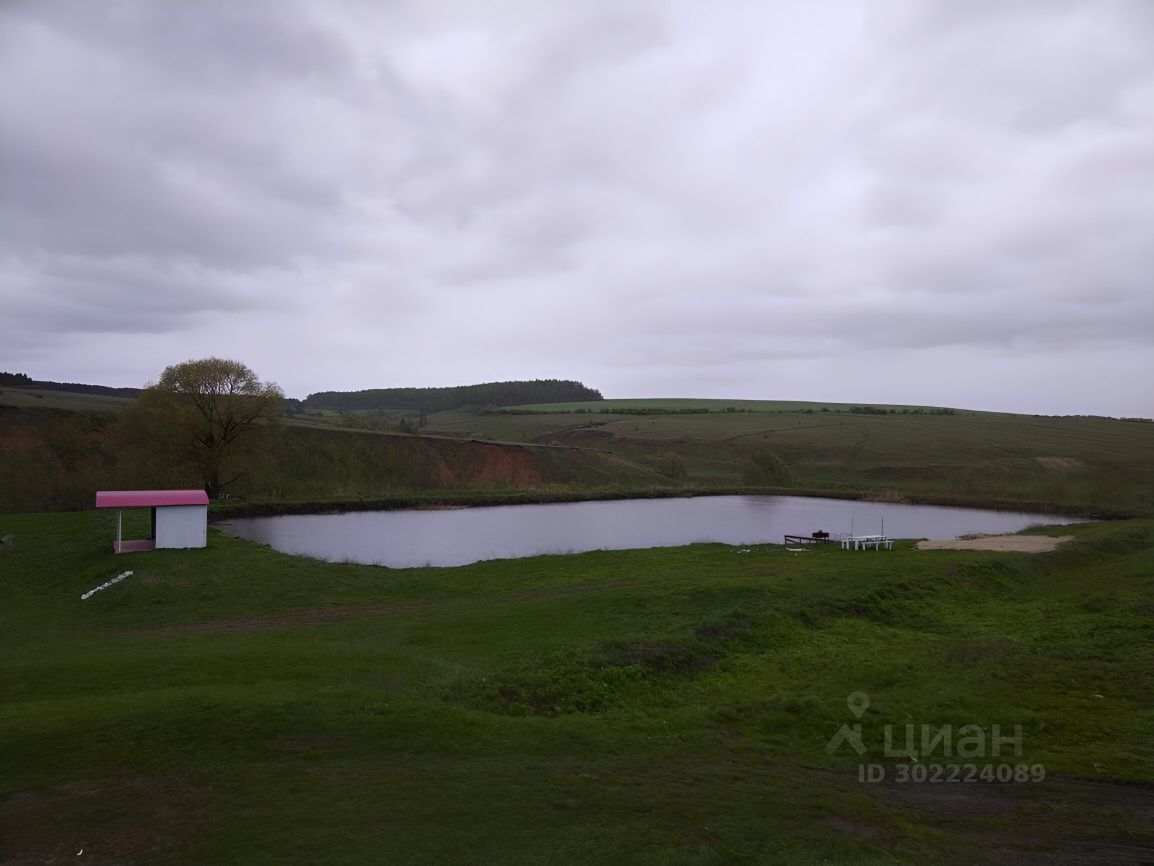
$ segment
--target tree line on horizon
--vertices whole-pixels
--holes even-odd
[[[288,412],[330,410],[353,411],[392,410],[430,413],[465,407],[508,406],[544,403],[599,401],[604,399],[600,392],[574,380],[536,379],[508,381],[445,387],[410,387],[345,391],[327,391],[311,394],[303,400],[284,398],[284,406]],[[0,387],[22,388],[132,398],[140,398],[145,388],[116,387],[79,383],[34,380],[25,373],[0,371]]]
[[[299,406],[305,411],[337,410],[344,411],[368,411],[381,410],[423,412],[430,413],[468,407],[505,406],[550,403],[597,401],[604,399],[600,392],[574,380],[537,379],[486,383],[451,387],[403,388],[373,389],[349,392],[329,391],[310,394]]]
[[[212,499],[222,498],[237,488],[283,494],[283,490],[302,490],[325,482],[326,465],[339,477],[338,492],[364,492],[361,475],[392,489],[421,489],[445,483],[445,461],[434,452],[419,457],[434,444],[399,444],[419,440],[328,441],[314,431],[280,424],[286,402],[279,385],[261,380],[251,368],[239,361],[212,357],[172,364],[136,398],[116,412],[31,412],[0,407],[0,451],[19,449],[19,459],[0,461],[0,512],[87,508],[96,490],[201,486]],[[575,382],[540,380],[437,389],[395,389],[424,415],[424,409],[495,400],[602,399],[600,393]],[[24,374],[5,373],[0,383],[17,388],[39,385]],[[322,472],[319,479],[286,467],[306,464]]]
[[[5,371],[0,371],[0,387],[26,388],[40,390],[135,398],[140,396],[143,389],[126,387],[115,387],[77,383],[34,380],[24,373],[13,373]]]

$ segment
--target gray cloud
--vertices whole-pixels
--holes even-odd
[[[547,376],[579,377],[613,395],[700,395],[928,402],[1013,410],[1151,415],[1154,320],[1154,14],[1143,0],[992,3],[834,0],[711,7],[666,0],[629,4],[535,4],[519,1],[372,4],[366,0],[176,3],[8,2],[0,14],[0,366],[40,377],[140,385],[172,362],[213,353],[239,357],[298,396],[313,390]]]

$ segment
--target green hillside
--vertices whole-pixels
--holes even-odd
[[[645,489],[669,486],[671,482],[653,470],[605,451],[578,446],[477,441],[445,436],[422,436],[287,422],[268,448],[246,457],[240,479],[228,490],[235,496],[264,500],[324,500],[378,498],[416,492],[440,491],[457,494],[555,488]],[[165,454],[146,453],[141,444],[122,429],[113,413],[0,406],[0,511],[37,511],[90,508],[97,489],[199,487],[198,476],[172,467]],[[94,399],[83,395],[74,405],[91,408]]]
[[[786,412],[812,410],[849,410],[856,404],[798,401],[686,398],[641,398],[637,399],[610,399],[595,401],[522,405],[501,408],[516,412],[546,413],[617,412],[725,412],[730,411],[753,412]],[[888,410],[919,409],[930,412],[930,408],[895,404],[869,404],[871,408]]]
[[[685,463],[684,483],[710,485],[739,484],[753,454],[768,449],[783,458],[792,469],[796,487],[867,491],[890,497],[933,496],[971,500],[1096,504],[1141,511],[1154,505],[1154,424],[1086,417],[1054,417],[961,411],[945,414],[933,407],[856,407],[843,404],[797,404],[754,401],[606,401],[593,412],[579,412],[589,406],[577,403],[570,412],[555,407],[519,407],[513,412],[486,413],[454,412],[429,416],[427,432],[525,442],[575,445],[606,450],[638,464],[656,468],[664,456],[675,454]],[[670,414],[632,414],[601,410],[671,410]]]
[[[1154,844],[1149,816],[1154,757],[1150,744],[1152,523],[1063,526],[1076,539],[1048,554],[915,550],[907,543],[883,555],[824,549],[797,556],[774,544],[738,549],[719,544],[496,561],[451,569],[395,570],[286,556],[210,529],[208,549],[114,556],[112,514],[2,515],[0,531],[16,534],[16,553],[0,555],[0,693],[0,862],[131,864],[596,864],[818,866],[1137,863]],[[907,724],[980,728],[982,753],[922,752],[918,761],[883,754],[883,729]],[[868,693],[863,755],[826,747],[851,717],[847,695]],[[994,726],[1022,732],[1019,752],[991,747]],[[863,760],[885,768],[887,784],[859,782]],[[128,568],[132,576],[84,601],[79,596]]]
[[[2,388],[0,392],[0,407],[44,409],[57,409],[63,411],[89,413],[115,412],[134,401],[133,397],[80,393],[56,390],[47,390],[28,388]]]
[[[423,413],[372,411],[295,412],[286,416],[278,443],[250,461],[232,493],[252,498],[330,499],[376,497],[414,491],[538,490],[544,499],[563,488],[570,492],[611,489],[638,492],[740,491],[767,485],[779,490],[994,506],[1021,506],[1096,514],[1142,514],[1154,512],[1154,424],[1093,417],[1052,417],[929,407],[775,401],[654,399],[593,401]],[[4,388],[0,392],[0,511],[86,507],[96,488],[198,483],[196,479],[157,471],[120,432],[116,413],[130,402],[120,397]],[[751,481],[750,467],[768,451],[788,470],[788,480]]]

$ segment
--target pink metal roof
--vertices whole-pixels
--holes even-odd
[[[204,490],[149,490],[127,491],[97,491],[96,496],[96,508],[148,507],[186,505],[208,505],[208,496]]]

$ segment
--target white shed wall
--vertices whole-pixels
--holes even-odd
[[[160,506],[156,508],[156,533],[155,544],[156,548],[199,548],[206,547],[207,505],[188,505],[186,506]]]

